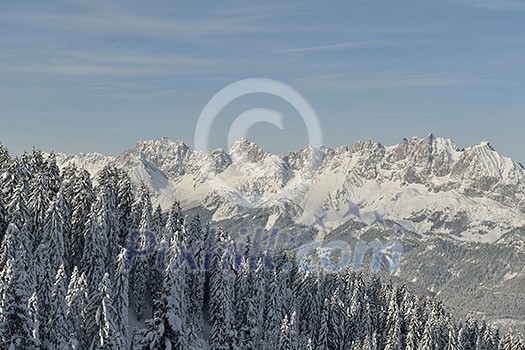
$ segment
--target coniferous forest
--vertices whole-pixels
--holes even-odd
[[[397,286],[376,276],[349,271],[335,273],[309,272],[297,265],[292,254],[283,250],[270,251],[248,239],[242,242],[233,240],[224,225],[216,228],[194,216],[186,216],[177,202],[168,212],[153,207],[146,186],[134,187],[125,171],[107,166],[93,182],[87,171],[71,166],[60,170],[54,157],[36,150],[15,158],[10,156],[5,148],[0,148],[0,300],[0,349],[14,350],[55,349],[209,349],[217,350],[258,349],[328,349],[332,350],[381,349],[511,350],[525,348],[521,336],[510,333],[502,334],[495,328],[472,316],[461,323],[446,311],[440,302],[410,293],[404,286]]]

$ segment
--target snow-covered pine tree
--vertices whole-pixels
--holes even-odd
[[[156,243],[158,242],[156,251],[151,254],[148,258],[148,262],[149,270],[148,274],[149,278],[148,285],[153,305],[155,305],[157,300],[158,300],[162,291],[162,274],[163,264],[165,261],[165,250],[164,248],[167,243],[164,232],[165,225],[162,210],[158,205],[153,214],[151,225],[153,233],[156,238]]]
[[[136,350],[182,350],[187,349],[191,339],[188,339],[188,329],[186,319],[187,310],[186,306],[185,287],[185,269],[175,269],[179,254],[177,237],[173,235],[168,253],[168,262],[167,267],[163,272],[163,286],[160,297],[155,306],[155,313],[153,319],[146,321],[146,328],[139,333],[139,339],[132,349]]]
[[[138,319],[141,320],[144,315],[144,310],[146,306],[146,296],[148,284],[148,278],[151,267],[151,263],[155,264],[153,251],[147,256],[141,255],[134,258],[131,270],[131,301]],[[133,208],[134,225],[142,234],[137,245],[137,249],[142,250],[146,249],[148,243],[146,239],[152,228],[152,206],[149,191],[143,183],[139,189],[136,201]]]
[[[117,268],[115,272],[114,284],[114,290],[113,307],[115,311],[115,319],[118,330],[118,349],[128,349],[129,315],[129,271],[125,266],[125,250],[122,250],[118,258]]]
[[[419,310],[419,306],[416,300],[412,300],[411,306],[407,311],[406,317],[408,321],[407,333],[405,337],[405,346],[406,350],[417,350],[421,337],[423,330],[422,321],[420,318]]]
[[[55,283],[56,273],[53,274],[53,268],[51,267],[50,258],[47,254],[42,256],[43,253],[37,255],[36,265],[39,269],[36,271],[37,277],[37,285],[36,283],[38,302],[38,309],[41,318],[39,324],[39,337],[43,345],[49,344],[51,335],[51,325],[49,321],[48,315],[51,315],[53,307],[53,294],[52,296],[53,288]],[[42,252],[44,250],[38,250]]]
[[[449,324],[448,329],[448,337],[446,346],[445,350],[460,350],[459,346],[458,337],[458,331],[456,325],[452,323],[453,324]]]
[[[29,226],[31,221],[26,204],[26,194],[24,190],[24,185],[20,184],[15,190],[11,201],[8,207],[13,213],[11,216],[11,222],[7,227],[0,251],[0,298],[8,285],[9,277],[5,268],[8,260],[14,261],[19,253],[17,247],[22,246],[29,262],[33,262],[33,258],[31,246],[31,235]],[[32,286],[34,282],[34,268],[28,270],[28,278]]]
[[[88,294],[87,295],[86,306],[83,312],[82,331],[81,347],[88,349],[95,337],[97,337],[99,324],[97,318],[97,313],[101,303],[100,286],[106,272],[106,263],[108,228],[105,200],[106,196],[99,194],[96,202],[91,211],[89,224],[90,228],[86,233],[85,240],[85,244],[81,272],[83,276],[85,276]]]
[[[0,174],[3,172],[11,161],[11,157],[10,157],[8,149],[0,142]]]
[[[300,333],[306,338],[313,338],[316,336],[312,332],[313,328],[318,326],[312,324],[317,321],[312,320],[315,312],[315,308],[319,307],[318,314],[320,311],[321,306],[320,306],[316,297],[317,295],[318,287],[316,279],[312,278],[311,272],[299,270],[299,272],[294,280],[293,289],[294,287],[294,294],[298,299],[303,301],[297,306],[297,320]]]
[[[40,316],[38,308],[38,296],[35,290],[29,300],[29,301],[28,305],[33,329],[32,330],[32,334],[33,338],[40,348],[41,345],[39,333]]]
[[[358,345],[356,346],[356,350],[376,350],[378,349],[377,344],[377,335],[375,332],[371,334],[367,334],[364,340],[363,341],[362,345]]]
[[[200,217],[197,215],[192,218],[187,229],[187,234],[186,251],[190,254],[195,266],[188,268],[186,276],[186,295],[191,296],[188,300],[188,323],[194,324],[194,332],[200,336],[203,334],[203,328],[204,320],[203,316],[205,275],[204,268],[204,235],[201,224]]]
[[[132,198],[131,195],[131,187],[128,176],[123,170],[119,169],[112,165],[108,165],[103,168],[98,177],[98,186],[97,191],[104,195],[106,208],[105,213],[108,227],[107,236],[108,252],[106,260],[108,271],[114,271],[116,266],[116,260],[120,250],[119,245],[124,246],[130,230],[130,211]]]
[[[162,237],[165,225],[164,215],[160,206],[158,204],[154,211],[152,217],[152,230],[160,237]]]
[[[80,271],[85,274],[90,295],[97,290],[101,282],[106,271],[106,263],[108,232],[109,229],[107,219],[108,215],[106,211],[108,207],[105,202],[109,198],[102,193],[97,196],[97,199],[91,211],[88,225],[88,229],[84,238],[85,243],[82,261],[82,266]]]
[[[118,327],[115,322],[115,311],[112,306],[112,293],[111,286],[112,282],[109,276],[109,274],[105,273],[97,289],[90,296],[86,311],[93,314],[93,318],[86,318],[83,331],[84,337],[80,345],[79,349],[100,350],[107,350],[118,349]]]
[[[369,300],[365,292],[365,287],[361,279],[355,279],[351,282],[352,286],[349,290],[351,290],[351,296],[349,302],[349,307],[348,312],[349,316],[353,321],[350,325],[350,336],[349,340],[362,340],[370,333],[371,329],[369,325],[370,321],[368,320],[369,314],[369,310],[367,310],[367,305],[375,310],[379,311],[379,305],[373,306],[370,298],[375,302],[379,303],[379,299],[375,294],[371,294]],[[387,326],[379,327],[377,319],[373,323],[377,325],[374,329],[386,329]],[[324,286],[320,287],[318,288],[324,288]],[[350,284],[347,281],[346,284]],[[348,289],[348,287],[344,288]]]
[[[0,190],[0,244],[3,242],[6,229],[8,224],[7,220],[8,218],[7,213],[6,206],[4,201],[2,192]],[[0,187],[1,185],[1,178],[0,180]]]
[[[43,168],[43,172],[49,180],[49,188],[51,192],[51,198],[53,198],[58,192],[61,186],[62,180],[60,174],[60,170],[57,164],[56,158],[56,154],[53,152],[51,152],[45,162]]]
[[[2,278],[0,285],[0,293],[7,284],[7,276],[6,269],[7,263],[9,259],[14,259],[17,253],[16,248],[20,243],[19,237],[21,237],[19,227],[15,224],[10,224],[6,230],[5,237],[0,248],[0,271]]]
[[[296,292],[302,301],[299,306],[301,310],[298,319],[300,333],[304,335],[306,338],[314,340],[316,336],[315,331],[318,327],[324,299],[322,300],[319,296],[323,293],[319,288],[320,276],[307,272],[303,272],[303,278],[298,279],[301,283],[296,284],[296,289],[298,288],[301,290]]]
[[[183,232],[185,227],[184,222],[184,218],[180,204],[178,201],[174,202],[169,211],[166,221],[165,230],[164,234],[168,235],[168,239],[171,239],[171,235],[178,235],[178,241],[182,243],[185,239],[185,232]]]
[[[234,283],[233,294],[234,301],[232,305],[236,306],[232,308],[233,314],[232,321],[232,327],[236,334],[235,340],[237,348],[241,349],[247,347],[247,343],[249,336],[247,333],[249,333],[247,318],[248,314],[248,300],[251,288],[249,278],[249,268],[247,259],[244,257],[236,270],[234,270],[232,276],[235,276],[233,283]]]
[[[133,197],[131,181],[128,175],[125,171],[121,170],[118,174],[118,181],[116,195],[117,193],[117,200],[116,202],[117,206],[118,218],[120,228],[119,237],[119,243],[121,246],[125,246],[129,234],[132,229],[132,215]]]
[[[216,249],[213,255],[211,268],[209,272],[209,296],[211,327],[211,339],[210,350],[229,350],[232,343],[233,307],[232,309],[233,284],[234,280],[233,273],[231,269],[229,245],[230,243],[224,230],[220,227],[217,233]]]
[[[147,220],[149,229],[152,229],[152,222],[153,212],[149,188],[143,183],[141,183],[137,190],[134,201],[132,207],[132,229],[139,229],[144,220]],[[146,219],[143,215],[147,213],[148,217]],[[145,209],[146,207],[146,213]]]
[[[104,209],[102,210],[103,220],[106,230],[106,257],[105,261],[106,271],[110,271],[112,275],[116,268],[118,256],[120,252],[119,239],[120,230],[119,225],[118,214],[116,204],[116,196],[114,190],[106,187],[102,187],[98,190],[102,193]]]
[[[41,150],[40,150],[35,147],[33,147],[33,148],[30,155],[28,153],[29,157],[29,162],[27,165],[29,168],[32,174],[36,174],[42,172],[44,167],[44,156]]]
[[[195,329],[194,324],[189,323],[191,324],[188,324],[187,338],[188,344],[188,349],[198,350],[203,348],[202,339],[202,337],[198,335],[195,331]]]
[[[329,349],[329,334],[330,332],[329,327],[330,313],[329,315],[330,309],[330,302],[327,297],[324,301],[321,314],[319,327],[317,331],[316,348],[319,349]]]
[[[43,344],[46,349],[68,349],[69,343],[69,329],[67,317],[67,303],[66,299],[67,295],[67,279],[65,271],[65,266],[61,265],[57,272],[52,294],[53,302],[50,312],[47,318],[42,318],[41,322],[49,322],[49,339],[43,340]]]
[[[401,329],[401,324],[399,308],[397,301],[396,289],[394,289],[390,296],[390,300],[388,310],[387,322],[385,331],[386,335],[386,343],[385,350],[399,350],[403,349]]]
[[[16,226],[19,231],[18,236],[16,238],[16,243],[11,247],[18,247],[19,243],[23,243],[24,247],[31,258],[32,254],[31,244],[32,234],[31,215],[27,206],[27,195],[25,182],[21,182],[15,189],[10,202],[7,207],[9,213],[10,223]]]
[[[465,349],[475,349],[477,341],[479,330],[478,324],[474,314],[470,313],[467,317],[467,320],[463,328],[461,328],[458,339],[461,347]]]
[[[67,313],[68,335],[70,347],[74,349],[79,349],[80,343],[84,339],[83,326],[83,314],[84,310],[87,305],[88,293],[85,277],[85,275],[81,274],[75,265],[68,287],[68,291],[66,299],[67,307]]]
[[[250,279],[251,283],[250,293],[248,299],[248,307],[247,320],[249,340],[253,349],[261,349],[263,344],[263,328],[265,299],[266,285],[266,279],[263,274],[265,273],[260,266],[256,271],[250,271],[251,277]],[[299,328],[297,324],[297,333]]]
[[[77,180],[77,174],[79,170],[74,162],[73,164],[69,164],[65,166],[62,170],[61,174],[62,182],[61,189],[66,197],[67,201],[70,203],[72,203],[74,196],[74,187]]]
[[[87,171],[83,170],[76,174],[75,181],[73,185],[70,203],[72,212],[71,217],[70,253],[70,265],[80,267],[82,258],[84,253],[85,236],[90,228],[88,224],[92,207],[96,199],[96,196],[90,179],[90,175]]]
[[[487,325],[483,334],[482,335],[483,338],[487,348],[487,350],[497,350],[499,342],[499,334],[496,328],[495,330],[491,325]]]
[[[67,272],[68,270],[66,264],[67,262],[65,244],[65,238],[69,229],[69,215],[70,210],[68,204],[62,194],[58,194],[57,199],[51,202],[42,223],[42,239],[37,248],[38,254],[46,256],[48,264],[45,268],[50,274],[54,280],[60,266],[64,265]]]
[[[29,307],[29,302],[33,293],[33,289],[29,271],[27,248],[21,243],[16,249],[17,253],[15,257],[8,260],[6,266],[6,272],[8,283],[2,297],[2,308],[0,318],[0,342],[5,350],[11,350],[24,349],[31,350],[37,350],[39,347],[39,340],[34,338],[34,326],[31,311]]]
[[[338,288],[335,293],[331,296],[330,301],[330,310],[329,329],[331,330],[329,334],[329,341],[330,347],[338,349],[345,347],[346,341],[346,330],[348,323],[346,315],[346,309],[344,303],[339,299],[341,295]]]
[[[42,225],[45,218],[45,214],[48,209],[52,199],[50,196],[51,192],[49,186],[49,180],[44,175],[34,176],[31,186],[31,194],[29,202],[29,208],[31,212],[31,216],[33,219],[33,226],[36,231],[40,232],[42,229]],[[42,238],[38,236],[35,239],[37,244],[39,244]]]
[[[514,350],[524,350],[525,348],[525,346],[522,335],[520,334],[518,334],[514,339],[514,341],[513,346]]]
[[[513,335],[511,331],[508,331],[501,339],[500,341],[498,350],[513,350],[514,339]]]
[[[116,312],[113,306],[113,301],[112,282],[108,273],[107,272],[104,276],[100,286],[100,292],[101,302],[96,315],[97,315],[96,319],[98,322],[98,338],[92,349],[103,350],[108,350],[119,349],[120,340],[119,339],[119,326],[116,322]]]
[[[98,173],[97,178],[98,185],[102,188],[107,188],[115,190],[118,188],[118,184],[121,173],[117,167],[112,164],[108,164]]]
[[[432,350],[437,349],[437,346],[435,334],[435,327],[437,326],[435,323],[436,320],[432,318],[429,318],[425,325],[423,334],[419,344],[419,349],[424,350]]]
[[[2,175],[2,190],[4,201],[8,205],[7,209],[8,213],[8,218],[7,222],[11,222],[11,215],[15,212],[12,212],[9,206],[13,199],[16,189],[21,186],[26,195],[29,191],[29,187],[27,183],[27,176],[26,171],[22,168],[20,159],[17,158],[10,162]]]
[[[278,271],[271,271],[270,274],[269,281],[266,288],[264,310],[263,331],[263,346],[265,350],[272,349],[273,345],[278,343],[281,322],[284,315],[282,313],[283,308],[282,305],[282,298],[281,294],[283,290],[281,275]]]
[[[297,330],[296,315],[295,311],[293,311],[290,316],[286,315],[285,316],[281,324],[280,331],[278,346],[278,350],[297,350],[298,348],[297,340],[298,338]]]

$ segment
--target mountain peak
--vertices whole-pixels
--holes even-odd
[[[492,151],[496,151],[496,150],[493,146],[489,141],[482,141],[475,144],[470,148],[483,148],[488,149]]]
[[[135,147],[129,151],[135,150],[140,153],[145,152],[149,153],[153,152],[158,153],[177,153],[186,152],[190,149],[184,142],[180,141],[174,141],[167,137],[163,137],[153,140],[145,140],[137,143]]]
[[[256,143],[248,141],[245,137],[239,140],[234,142],[230,147],[228,152],[232,157],[239,158],[243,158],[247,157],[252,162],[258,161],[264,157],[266,153],[259,147]]]
[[[245,147],[249,145],[255,145],[255,143],[248,140],[248,139],[244,137],[240,139],[235,141],[230,145],[230,149],[237,147]]]

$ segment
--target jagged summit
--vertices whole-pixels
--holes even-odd
[[[241,158],[246,159],[252,162],[260,161],[268,154],[260,148],[256,143],[248,141],[246,138],[243,138],[235,142],[229,147],[228,153],[234,158]]]

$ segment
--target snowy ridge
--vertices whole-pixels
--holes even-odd
[[[154,202],[166,208],[177,198],[187,209],[201,205],[215,211],[213,219],[217,221],[247,212],[246,203],[255,203],[255,207],[278,208],[286,202],[299,211],[292,216],[297,223],[308,223],[313,213],[329,208],[339,210],[345,206],[347,200],[366,200],[363,209],[384,210],[390,220],[401,222],[420,233],[445,233],[462,240],[488,242],[495,242],[504,234],[525,225],[525,172],[521,164],[501,155],[486,141],[461,150],[450,139],[438,138],[431,134],[424,138],[403,139],[398,145],[385,146],[378,142],[360,141],[350,146],[316,149],[309,146],[280,155],[269,154],[247,139],[237,141],[226,151],[220,149],[208,154],[193,150],[182,142],[162,138],[158,140],[140,142],[134,147],[115,158],[96,154],[81,154],[74,156],[59,155],[58,160],[61,166],[74,162],[94,175],[106,165],[112,163],[127,170],[135,183],[145,182],[151,189]],[[292,215],[283,211],[279,215]],[[342,223],[331,222],[334,227]]]

